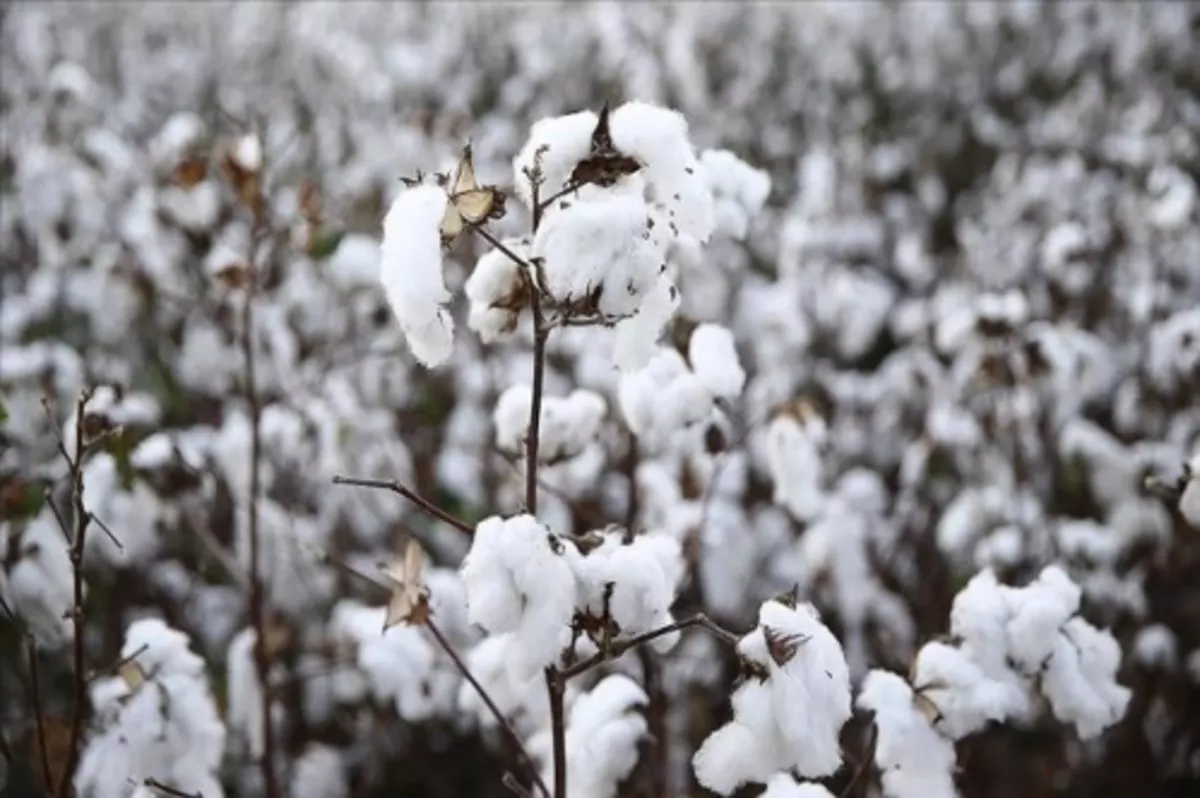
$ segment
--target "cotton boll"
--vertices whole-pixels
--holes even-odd
[[[714,198],[715,228],[737,240],[745,239],[751,217],[760,212],[770,192],[770,177],[765,171],[754,169],[728,150],[705,150],[700,157],[704,177]]]
[[[1097,736],[1123,716],[1132,694],[1131,690],[1114,681],[1120,662],[1120,648],[1110,634],[1096,629],[1081,618],[1075,617],[1066,622],[1057,638],[1041,680],[1041,686],[1058,720],[1074,724],[1081,738],[1088,739]]]
[[[679,541],[660,533],[640,534],[627,544],[622,540],[623,530],[604,534],[604,542],[578,561],[577,571],[581,584],[581,608],[597,619],[602,617],[606,606],[621,635],[628,637],[668,625],[673,621],[670,610],[685,569]],[[654,642],[665,651],[676,641],[678,635],[665,635]]]
[[[1006,624],[1009,656],[1028,675],[1038,671],[1050,655],[1056,643],[1057,632],[1078,609],[1081,598],[1081,591],[1058,566],[1047,566],[1035,581],[1023,588],[1004,588],[1011,615]]]
[[[480,257],[465,284],[464,291],[470,303],[468,327],[478,333],[485,344],[501,340],[513,332],[516,328],[526,286],[519,266],[506,253],[494,248]],[[505,247],[524,258],[528,255],[528,244],[523,240],[505,240]]]
[[[543,397],[539,425],[538,461],[552,463],[580,455],[598,436],[608,406],[602,396],[591,391],[580,389],[565,397]],[[493,414],[497,446],[514,453],[523,453],[531,412],[532,395],[530,386],[522,384],[510,387],[500,396]]]
[[[438,186],[424,185],[400,192],[393,201],[384,221],[381,248],[380,279],[389,303],[415,357],[425,366],[433,368],[448,360],[452,351],[453,321],[445,306],[450,297],[444,283],[440,227],[449,198]]]
[[[918,710],[912,690],[900,677],[890,672],[874,670],[867,675],[857,700],[859,708],[873,711],[876,730],[875,762],[881,770],[884,793],[891,798],[958,798],[952,775],[956,765],[956,753],[952,742],[931,727],[927,718]]]
[[[467,652],[466,661],[468,668],[502,714],[507,718],[515,719],[519,729],[543,722],[548,715],[549,707],[545,685],[535,679],[518,684],[510,676],[508,663],[513,655],[513,647],[521,645],[515,634],[490,634]],[[457,705],[459,711],[466,713],[484,728],[494,727],[497,722],[495,716],[472,685],[464,681],[458,690]]]
[[[343,758],[336,748],[311,742],[302,755],[295,760],[291,783],[288,794],[296,798],[348,798],[350,790],[347,780]]]
[[[632,317],[621,320],[615,326],[615,341],[613,359],[619,370],[624,373],[636,371],[644,367],[658,349],[658,342],[667,324],[673,317],[679,306],[679,293],[673,282],[664,274],[659,277]]]
[[[688,359],[695,374],[714,397],[733,400],[740,394],[745,384],[746,375],[739,361],[732,333],[727,329],[719,325],[706,323],[699,326],[693,331],[688,348]]]
[[[588,155],[591,148],[591,138],[598,121],[597,115],[590,111],[581,111],[569,115],[540,119],[531,127],[528,141],[513,161],[514,183],[516,194],[526,206],[532,206],[532,188],[527,172],[532,172],[540,158],[543,182],[538,195],[543,200],[560,192],[566,185],[575,166]]]
[[[681,233],[702,242],[708,241],[714,231],[713,200],[688,137],[688,125],[683,116],[675,111],[640,102],[627,102],[611,114],[611,133],[614,144],[619,151],[632,156],[645,165],[644,172],[649,200],[660,203],[666,208],[670,223]]]
[[[813,783],[799,783],[790,774],[780,773],[767,782],[766,789],[758,798],[834,798],[834,794],[821,785]]]
[[[934,723],[937,729],[952,739],[957,740],[982,729],[989,721],[1002,722],[1010,713],[1023,707],[1025,700],[1024,693],[1011,684],[991,680],[966,652],[952,646],[932,641],[921,648],[918,655],[913,674],[913,681],[917,690],[937,708],[939,717]]]
[[[815,415],[802,419],[787,414],[777,416],[767,428],[767,449],[768,465],[774,484],[774,501],[788,510],[797,520],[806,521],[816,516],[824,506],[823,467],[820,451],[826,437],[826,427],[823,419]]]
[[[491,516],[477,525],[471,548],[462,566],[461,573],[467,592],[469,619],[493,634],[514,633],[517,640],[509,664],[515,681],[522,684],[535,677],[544,666],[556,661],[567,637],[576,597],[576,580],[569,558],[574,549],[528,514],[506,519]]]
[[[694,427],[711,416],[714,398],[697,376],[691,372],[682,356],[673,349],[660,348],[642,370],[622,376],[618,386],[618,400],[629,429],[639,438],[639,446],[649,453],[656,453],[667,447],[679,433]]]
[[[650,240],[645,203],[639,197],[616,195],[591,201],[576,201],[548,216],[539,228],[533,247],[533,256],[543,259],[538,278],[544,281],[542,288],[562,306],[590,306],[595,300],[595,309],[605,318],[620,318],[632,315],[655,285],[663,266],[662,254]]]
[[[590,692],[579,696],[571,707],[565,733],[567,776],[572,795],[584,798],[616,798],[619,783],[631,773],[638,760],[638,743],[647,730],[646,719],[636,710],[649,700],[639,685],[627,676],[615,674],[602,679]],[[542,778],[548,783],[553,783],[552,743],[550,733],[545,731],[530,740],[529,749],[548,763]]]
[[[28,624],[38,646],[55,649],[73,640],[74,628],[69,611],[74,606],[73,571],[68,553],[68,543],[51,510],[45,507],[19,534],[18,543],[9,542],[10,549],[18,545],[19,557],[7,574],[7,584],[0,583],[5,597],[13,611]]]
[[[170,186],[162,190],[159,195],[159,204],[165,215],[178,226],[192,233],[202,233],[213,230],[219,220],[221,207],[220,192],[217,183],[211,180],[204,180],[191,187]]]
[[[754,664],[761,674],[744,682],[732,696],[733,719],[708,738],[692,760],[701,785],[726,796],[749,781],[767,782],[778,771],[794,769],[806,777],[818,778],[834,773],[841,764],[840,730],[851,714],[849,672],[840,643],[820,621],[811,604],[793,608],[772,600],[760,608],[759,627],[741,639],[737,651],[743,659]]]

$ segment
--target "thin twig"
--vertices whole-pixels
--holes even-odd
[[[44,713],[41,698],[39,671],[36,647],[31,637],[26,640],[27,654],[31,678],[31,690],[37,736],[45,786],[48,791],[53,784],[52,775],[48,755],[44,718]]]
[[[875,748],[878,737],[878,726],[873,721],[864,753],[851,779],[839,795],[839,798],[849,798],[854,788],[869,768],[875,757]]]
[[[74,529],[69,554],[73,575],[73,605],[71,611],[73,623],[73,668],[74,702],[67,755],[58,788],[60,798],[69,796],[77,762],[88,703],[87,680],[84,668],[85,656],[83,558],[91,515],[84,506],[83,497],[84,492],[83,477],[84,435],[86,408],[93,394],[89,388],[83,392],[77,404],[74,434],[74,458],[68,456],[63,447],[69,468],[71,483],[71,495]]]
[[[148,778],[142,783],[146,786],[158,791],[167,796],[173,796],[177,798],[204,798],[201,792],[192,793],[188,793],[168,785],[154,778]]]
[[[442,521],[468,535],[474,535],[474,527],[467,522],[454,516],[406,486],[396,481],[369,479],[337,475],[332,478],[334,484],[386,490],[396,493],[415,504],[423,511],[434,518]]]
[[[622,641],[613,642],[604,650],[600,651],[588,658],[580,661],[561,671],[559,676],[564,682],[588,671],[608,661],[614,660],[631,650],[665,635],[696,626],[706,629],[720,640],[730,645],[736,646],[740,639],[737,635],[725,629],[711,620],[704,613],[697,613],[689,618],[669,624]]]
[[[640,647],[637,651],[642,671],[643,683],[649,702],[647,709],[648,732],[652,747],[649,756],[649,771],[650,793],[653,798],[668,798],[668,771],[670,759],[669,735],[667,727],[668,697],[662,682],[662,666],[653,650],[647,647]]]
[[[253,216],[245,293],[241,316],[244,392],[249,406],[251,431],[249,494],[247,498],[249,559],[248,570],[248,616],[256,633],[252,654],[259,684],[266,687],[270,669],[267,641],[265,594],[261,572],[261,543],[259,526],[258,497],[260,492],[262,447],[261,432],[261,402],[257,391],[256,376],[254,309],[259,279],[259,257],[261,243],[268,232],[266,210],[250,207]],[[272,693],[264,688],[261,692],[262,709],[261,718],[263,746],[260,765],[266,798],[277,798],[280,794],[275,766],[275,744],[272,711]]]
[[[477,227],[473,229],[477,233],[499,251],[528,273],[531,265],[527,260],[519,256],[508,247],[497,237],[485,228],[481,227]]]
[[[96,524],[105,534],[109,539],[120,551],[124,552],[124,547],[112,530],[100,519],[93,514],[90,514],[90,520]]]

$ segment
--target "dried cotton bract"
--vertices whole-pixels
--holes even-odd
[[[769,601],[760,608],[759,627],[739,641],[738,652],[751,674],[732,696],[733,719],[708,737],[693,759],[697,779],[704,787],[726,796],[747,782],[766,782],[778,772],[793,769],[804,777],[819,778],[832,774],[841,766],[840,729],[851,716],[849,670],[840,644],[809,604],[792,608],[779,601]]]

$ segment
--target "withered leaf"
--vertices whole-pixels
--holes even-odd
[[[423,556],[420,544],[414,539],[409,539],[402,561],[394,561],[383,568],[384,574],[392,584],[392,595],[387,606],[384,624],[384,631],[401,623],[419,625],[425,623],[429,617],[428,592],[421,580]]]
[[[208,169],[208,159],[200,155],[191,155],[186,157],[176,165],[172,175],[172,182],[183,188],[192,188],[201,182],[207,177]]]
[[[450,243],[467,227],[480,225],[490,219],[502,218],[505,211],[505,195],[494,186],[479,184],[476,176],[471,145],[468,143],[463,149],[453,182],[449,190],[450,197],[440,228],[443,242]]]
[[[641,169],[641,164],[635,159],[617,150],[612,139],[610,127],[610,109],[606,102],[599,113],[596,126],[592,133],[590,150],[587,156],[576,165],[570,176],[569,183],[577,185],[591,184],[605,187],[613,185],[623,177],[635,173]]]
[[[147,680],[147,676],[144,670],[136,660],[131,659],[121,663],[118,669],[118,674],[122,679],[131,692],[136,692],[144,685]]]
[[[242,263],[230,263],[217,270],[214,275],[225,287],[233,289],[239,289],[247,287],[252,279],[252,273],[248,266]]]
[[[764,626],[763,631],[767,646],[768,653],[777,666],[783,667],[795,657],[801,645],[808,640],[808,636],[799,634],[791,635],[784,634],[768,626]]]

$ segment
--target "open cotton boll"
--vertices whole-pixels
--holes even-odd
[[[532,125],[528,141],[513,161],[515,194],[527,207],[532,205],[532,186],[526,172],[532,172],[540,156],[543,182],[539,190],[540,199],[545,199],[558,193],[566,186],[572,172],[579,161],[585,159],[591,149],[591,137],[599,119],[593,111],[581,111],[572,114],[542,119]]]
[[[668,625],[673,621],[670,609],[685,571],[681,546],[676,539],[661,533],[640,534],[627,544],[623,540],[624,529],[604,533],[604,542],[578,561],[581,608],[594,617],[602,617],[606,606],[621,635],[632,636]],[[668,650],[678,639],[677,633],[656,638],[653,644],[661,651]]]
[[[970,656],[959,648],[938,642],[931,642],[922,647],[918,655],[913,674],[913,682],[922,695],[937,709],[938,719],[934,722],[938,730],[952,739],[957,740],[982,729],[989,721],[998,722],[1005,720],[1010,714],[1021,711],[1027,701],[1024,691],[1011,682],[993,681]]]
[[[799,783],[790,774],[780,773],[768,781],[764,792],[760,794],[758,798],[834,798],[834,794],[821,785],[813,783]]]
[[[521,644],[514,633],[489,635],[483,639],[466,654],[467,667],[505,718],[515,719],[519,729],[543,721],[548,716],[549,706],[545,684],[535,679],[517,683],[510,676],[509,662],[513,656],[513,648]],[[490,728],[498,724],[495,716],[473,685],[465,681],[460,686],[457,699],[457,708],[472,717],[481,727]]]
[[[522,685],[532,679],[547,665],[555,662],[569,635],[570,624],[576,602],[576,581],[570,557],[578,553],[530,515],[520,515],[508,519],[492,516],[477,524],[470,550],[460,570],[466,587],[469,620],[493,634],[514,633],[515,640],[508,663],[514,680]]]
[[[744,239],[748,231],[750,218],[760,212],[770,193],[770,178],[767,172],[753,168],[729,151],[721,149],[710,149],[701,152],[700,161],[706,182],[714,198],[714,216],[716,229],[737,240]]]
[[[19,534],[19,543],[8,540],[9,549],[17,548],[18,558],[7,574],[7,585],[0,579],[0,588],[13,611],[28,625],[38,646],[57,648],[71,641],[74,635],[74,626],[69,612],[73,605],[73,571],[68,552],[68,542],[50,508],[46,506]]]
[[[448,200],[446,193],[438,186],[424,185],[401,191],[394,200],[384,220],[381,248],[380,277],[387,299],[414,355],[423,364],[432,369],[450,358],[453,340],[453,321],[446,307],[449,295],[444,283],[440,227]]]
[[[571,707],[565,733],[567,780],[572,798],[616,798],[619,785],[632,771],[638,760],[638,743],[646,733],[647,721],[637,709],[649,702],[645,692],[633,679],[621,674],[613,674],[603,679],[590,691],[579,696]],[[553,783],[552,739],[549,731],[542,731],[529,741],[530,751],[547,763],[543,776],[547,783]]]
[[[121,489],[116,458],[106,452],[100,452],[87,461],[83,470],[84,492],[89,511],[115,535],[110,536],[101,529],[94,529],[85,540],[85,552],[90,555],[98,555],[108,564],[122,566],[146,561],[157,551],[159,544],[157,525],[164,508],[158,496],[143,482],[136,480],[128,491]]]
[[[766,782],[779,771],[794,769],[804,777],[819,778],[834,773],[841,764],[840,730],[851,715],[849,671],[840,643],[822,623],[810,604],[793,608],[774,600],[760,606],[759,626],[738,643],[738,654],[762,673],[746,680],[732,695],[733,719],[707,739],[692,759],[698,781],[709,789],[727,796],[747,782]]]
[[[74,782],[79,794],[107,798],[129,795],[131,785],[153,778],[182,791],[220,798],[223,794],[217,775],[224,749],[226,735],[207,683],[204,660],[189,650],[189,638],[157,619],[143,619],[129,625],[120,658],[135,663],[146,682],[137,684],[116,676],[94,686],[91,693],[101,729],[87,741]]]
[[[1123,716],[1131,697],[1131,690],[1117,683],[1115,679],[1120,663],[1120,648],[1110,633],[1096,629],[1082,618],[1074,617],[1067,621],[1057,638],[1051,655],[1040,682],[1042,691],[1047,698],[1056,717],[1061,721],[1074,724],[1081,738],[1087,739],[1097,736]]]
[[[643,368],[658,349],[658,342],[680,304],[678,289],[667,275],[662,274],[639,306],[633,316],[622,320],[615,325],[614,363],[622,373],[628,373]]]
[[[647,200],[661,204],[666,210],[670,226],[675,228],[676,235],[687,235],[702,243],[710,239],[714,226],[713,200],[688,136],[688,125],[684,117],[676,111],[632,100],[613,111],[610,122],[613,143],[619,151],[635,158],[644,165],[643,173],[647,186]]]
[[[595,303],[595,309],[606,318],[619,318],[633,314],[653,287],[664,267],[663,255],[650,239],[646,206],[640,197],[617,194],[591,201],[576,201],[548,216],[539,228],[533,247],[533,256],[543,259],[538,278],[544,281],[543,287],[561,306]]]
[[[642,370],[622,376],[618,385],[618,398],[627,426],[639,439],[639,443],[649,454],[663,450],[678,432],[694,427],[711,416],[713,405],[713,396],[696,375],[692,373],[681,355],[675,349],[657,348],[657,352]]]
[[[815,415],[802,420],[787,414],[776,416],[767,429],[767,451],[768,467],[774,483],[774,502],[785,508],[796,520],[809,521],[820,513],[826,502],[823,484],[823,467],[820,451],[827,434],[824,420]]]
[[[371,692],[377,699],[394,703],[400,717],[415,722],[446,715],[452,710],[459,687],[459,677],[451,662],[446,660],[436,645],[419,627],[399,625],[384,630],[386,608],[365,606],[347,598],[334,606],[330,626],[335,637],[357,645],[356,663],[367,679]]]
[[[598,437],[603,420],[607,412],[607,404],[601,395],[585,389],[578,389],[566,397],[543,397],[539,424],[538,459],[542,462],[554,462],[578,455]],[[493,414],[497,445],[502,449],[516,453],[523,452],[531,413],[532,392],[529,385],[513,385],[500,396]]]
[[[859,708],[873,711],[876,731],[875,761],[882,773],[882,785],[886,798],[958,798],[952,775],[956,766],[956,753],[952,742],[935,730],[917,707],[913,690],[901,677],[887,671],[873,670],[867,676],[857,699]]]
[[[721,325],[705,323],[700,325],[692,332],[688,348],[688,359],[694,373],[714,397],[731,400],[740,395],[745,385],[746,375],[740,363],[731,331]]]
[[[1045,568],[1033,582],[1022,588],[1002,588],[1009,606],[1010,616],[1006,624],[1008,643],[1008,656],[1023,674],[1032,675],[1040,670],[1056,645],[1059,630],[1079,608],[1082,592],[1059,567],[1051,565]]]
[[[495,343],[514,331],[518,322],[522,297],[526,290],[524,279],[516,262],[505,253],[494,248],[480,257],[463,289],[469,301],[468,327],[478,333],[483,343]],[[504,243],[509,250],[521,257],[529,257],[529,245],[526,239],[508,239]]]

